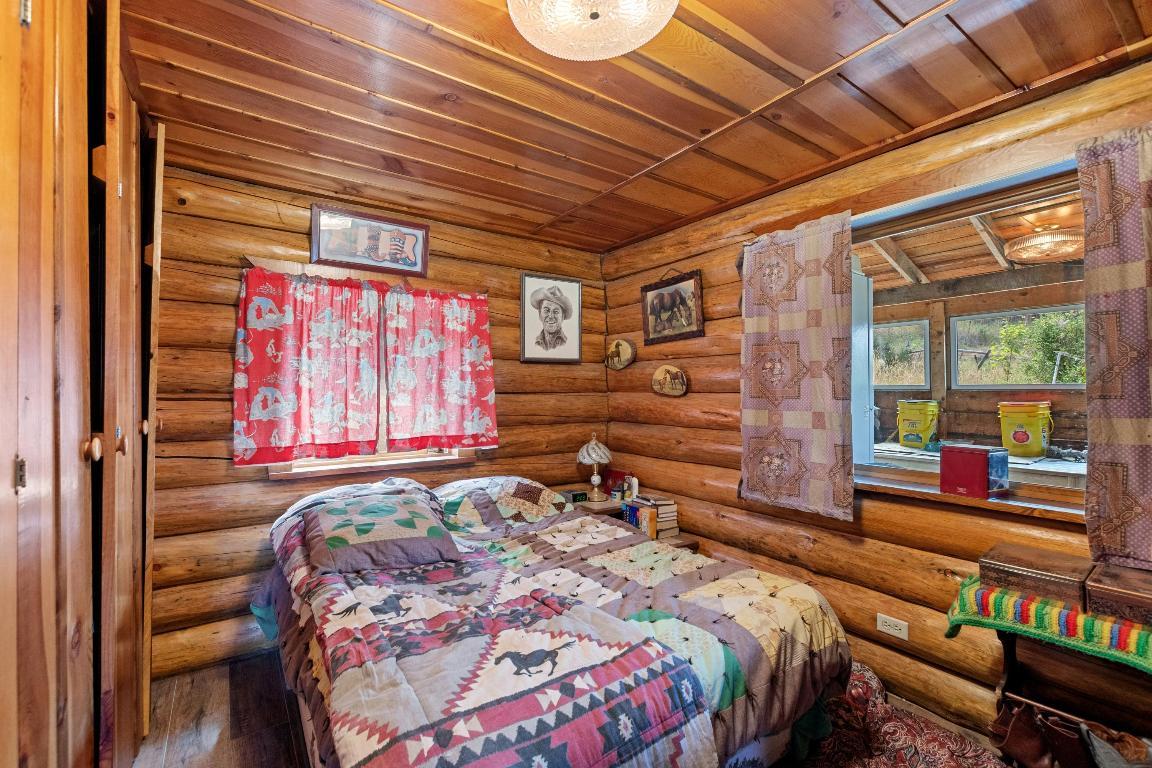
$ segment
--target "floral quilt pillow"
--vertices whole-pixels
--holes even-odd
[[[304,535],[310,558],[315,567],[326,571],[351,572],[362,570],[403,568],[436,562],[460,559],[460,551],[444,526],[438,500],[426,488],[410,481],[386,481],[374,484],[342,487],[310,498],[303,507]]]
[[[572,505],[560,494],[535,481],[515,476],[493,476],[453,482],[433,489],[442,506],[446,525],[451,529],[472,531],[493,528],[506,524],[531,523],[572,509]]]

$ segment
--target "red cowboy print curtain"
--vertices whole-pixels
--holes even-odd
[[[327,458],[376,453],[379,432],[381,300],[386,285],[352,280],[329,280],[250,269],[245,274],[241,289],[234,368],[234,462],[243,465],[276,463],[305,458]]]
[[[387,335],[386,353],[388,432],[387,444],[390,451],[436,448],[480,448],[497,446],[494,376],[490,344],[488,303],[486,296],[421,290],[412,292],[391,291],[386,297]]]
[[[1149,331],[1152,321],[1148,298],[1152,295],[1152,231],[1152,128],[1146,127],[1086,143],[1079,148],[1077,157],[1085,217],[1084,283],[1087,318],[1087,400],[1089,449],[1086,494],[1086,523],[1094,560],[1152,570],[1152,443],[1152,372],[1150,368]]]
[[[844,213],[804,224],[795,229],[768,234],[745,247],[743,278],[742,407],[742,475],[739,497],[851,521],[853,514],[853,486],[850,402],[851,315],[850,214]]]

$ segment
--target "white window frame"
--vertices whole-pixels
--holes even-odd
[[[1042,314],[1075,310],[1086,311],[1085,305],[1081,303],[1065,305],[1044,307],[1023,307],[1011,310],[988,313],[977,313],[950,317],[949,322],[949,376],[951,388],[956,390],[979,391],[1020,391],[1085,390],[1086,384],[1053,383],[1035,384],[960,384],[959,379],[959,345],[957,341],[957,324],[961,321],[979,319],[992,319],[1030,314]]]
[[[929,319],[921,319],[880,323],[872,323],[872,339],[874,344],[877,330],[887,328],[917,326],[921,328],[924,343],[923,364],[924,380],[922,384],[914,385],[884,385],[876,384],[873,380],[873,389],[879,391],[931,391],[930,328]],[[871,351],[874,358],[875,352],[874,347]]]
[[[873,341],[872,337],[873,317],[873,280],[862,273],[857,255],[852,255],[851,289],[851,372],[850,409],[852,428],[853,464],[858,465],[869,465],[875,462],[874,440],[875,400],[873,388]]]

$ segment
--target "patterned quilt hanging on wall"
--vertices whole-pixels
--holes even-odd
[[[1087,400],[1089,449],[1086,494],[1086,522],[1094,560],[1152,570],[1152,379],[1149,354],[1152,245],[1152,128],[1146,127],[1082,144],[1077,155],[1085,218],[1084,284],[1087,321]]]
[[[488,299],[485,295],[420,290],[412,292],[391,291],[386,297],[387,333],[386,359],[388,424],[388,450],[397,451],[436,448],[484,448],[497,446],[494,375],[490,343]]]
[[[279,463],[306,458],[333,458],[376,453],[379,433],[379,403],[381,316],[381,295],[388,285],[356,280],[332,280],[280,273],[256,268],[246,270],[241,288],[234,367],[234,462],[239,465]]]
[[[847,520],[853,517],[853,487],[850,402],[851,316],[850,213],[843,213],[763,236],[745,247],[743,262],[742,420],[742,463],[740,498]]]

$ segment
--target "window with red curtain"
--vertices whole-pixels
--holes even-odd
[[[331,280],[279,273],[256,268],[245,271],[239,304],[234,372],[234,462],[242,465],[279,463],[306,458],[332,458],[376,453],[380,431],[380,342],[382,329],[381,300],[387,284],[353,280]]]
[[[480,448],[497,446],[494,376],[490,343],[488,301],[485,295],[420,290],[409,292],[391,291],[386,297],[387,446],[390,451],[415,450],[434,448]]]

